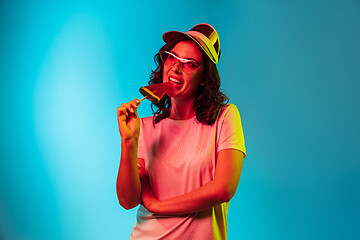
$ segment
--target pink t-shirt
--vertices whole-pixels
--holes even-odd
[[[217,154],[221,150],[230,148],[239,150],[246,154],[242,127],[239,113],[235,105],[230,104],[225,107],[215,123],[211,126],[197,122],[196,117],[186,120],[180,120],[164,119],[153,127],[153,117],[141,118],[138,158],[144,159],[145,167],[148,172],[151,186],[155,195],[160,201],[184,194],[198,188],[214,179]],[[137,221],[133,227],[130,239],[142,240],[147,239],[184,239],[188,240],[195,239],[226,239],[227,233],[227,216],[229,201],[207,210],[180,216],[163,216],[152,214],[140,204],[137,214]]]

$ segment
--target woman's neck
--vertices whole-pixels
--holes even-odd
[[[189,119],[195,116],[196,114],[194,110],[193,109],[193,100],[189,100],[173,99],[172,97],[171,101],[171,105],[170,114],[169,118],[175,120],[184,120]]]

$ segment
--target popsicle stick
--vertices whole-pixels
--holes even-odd
[[[140,102],[147,98],[148,94],[147,96],[145,96],[141,99],[138,101]]]

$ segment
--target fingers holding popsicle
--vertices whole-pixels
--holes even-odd
[[[137,113],[137,109],[141,102],[137,99],[135,99],[131,101],[126,103],[121,104],[121,105],[117,110],[117,116],[118,120],[119,130],[122,140],[134,140],[138,139],[140,130],[140,121],[139,117]]]
[[[140,102],[139,100],[135,98],[135,99],[131,101],[126,103],[122,103],[120,107],[118,109],[118,115],[119,117],[119,113],[124,115],[127,116],[132,113],[134,115],[137,108],[140,104]]]
[[[152,103],[157,104],[163,98],[166,93],[167,89],[172,85],[169,81],[165,83],[160,83],[142,87],[139,89],[140,93],[144,96],[141,100],[136,99],[133,100],[127,103],[123,103],[117,110],[117,114],[119,129],[121,136],[122,140],[131,140],[138,139],[140,131],[140,121],[139,117],[137,113],[137,109],[140,104],[142,100],[147,99],[151,101]]]

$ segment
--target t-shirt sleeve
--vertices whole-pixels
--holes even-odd
[[[218,152],[224,149],[236,149],[242,151],[246,155],[245,143],[244,138],[240,115],[238,110],[236,106],[230,103],[223,111],[219,118],[217,138],[218,138],[217,147]]]

